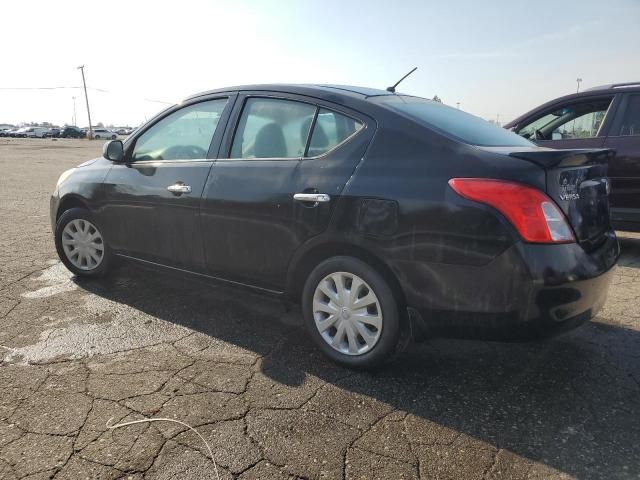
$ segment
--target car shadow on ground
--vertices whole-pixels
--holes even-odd
[[[112,277],[98,281],[76,280],[82,289],[113,301],[125,304],[158,318],[193,329],[263,356],[261,371],[275,382],[291,387],[301,386],[308,375],[316,376],[342,390],[367,396],[425,420],[440,434],[433,438],[434,444],[451,442],[450,431],[461,433],[580,478],[628,478],[640,472],[640,414],[640,332],[597,319],[573,332],[539,343],[513,344],[436,339],[412,347],[384,368],[374,372],[355,372],[338,367],[325,359],[312,344],[301,327],[299,316],[287,314],[279,302],[241,290],[215,286],[181,277],[154,273],[128,264]],[[636,261],[625,254],[620,263]]]
[[[619,261],[619,265],[622,266],[636,268],[640,268],[640,235],[636,234],[633,236],[627,236],[624,233],[618,236],[619,241],[623,254]]]

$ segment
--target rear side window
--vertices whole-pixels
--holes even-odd
[[[500,127],[495,126],[480,118],[437,102],[420,98],[395,95],[387,95],[374,98],[377,102],[434,130],[468,144],[480,146],[532,146],[532,143],[516,134]]]
[[[640,136],[640,95],[633,95],[629,97],[619,134],[621,136]]]
[[[290,100],[266,98],[249,98],[245,103],[237,129],[235,133],[231,153],[231,158],[299,158],[303,156],[316,106]]]
[[[342,143],[356,133],[363,127],[362,123],[349,117],[324,109],[319,109],[316,121],[307,152],[307,157],[312,157],[321,155],[331,150]]]

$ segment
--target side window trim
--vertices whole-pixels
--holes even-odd
[[[212,96],[206,96],[184,104],[178,104],[162,111],[145,124],[143,128],[138,129],[135,133],[135,137],[128,141],[125,147],[125,164],[137,164],[164,163],[205,162],[215,160],[220,147],[224,131],[226,130],[228,121],[238,96],[237,92],[226,92]],[[193,160],[189,159],[155,160],[143,160],[133,161],[132,156],[138,139],[146,132],[162,120],[176,112],[184,108],[198,104],[227,98],[227,102],[219,120],[207,152],[206,158]]]
[[[305,148],[302,157],[304,159],[308,158],[307,156],[308,152],[311,142],[313,134],[314,128],[315,128],[319,113],[320,109],[321,108],[316,105],[316,107],[314,115],[307,134],[307,138]]]

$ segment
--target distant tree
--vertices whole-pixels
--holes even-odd
[[[104,128],[104,126],[102,122],[98,122],[95,126],[99,128]]]
[[[440,103],[442,103],[442,100],[437,95],[433,95],[435,96],[432,99],[432,101]]]

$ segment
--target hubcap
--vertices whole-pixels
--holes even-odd
[[[104,255],[104,244],[100,233],[96,227],[88,221],[83,219],[76,219],[69,222],[62,231],[62,243],[63,249],[68,260],[77,268],[88,271],[97,268],[102,262]]]
[[[379,340],[383,322],[382,311],[377,297],[369,285],[361,278],[354,274],[346,272],[335,272],[322,279],[316,288],[313,299],[313,314],[316,326],[323,339],[333,348],[341,353],[349,355],[361,355],[372,349]]]

